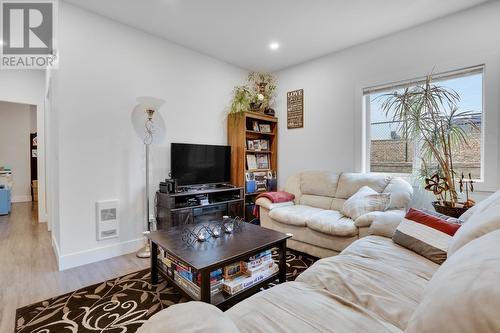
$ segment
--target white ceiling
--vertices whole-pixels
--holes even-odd
[[[243,68],[275,71],[336,51],[371,40],[486,2],[488,0],[65,0],[118,21]],[[276,51],[270,51],[269,44],[273,41],[278,42],[281,47]]]

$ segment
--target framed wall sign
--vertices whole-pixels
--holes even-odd
[[[299,128],[303,128],[303,89],[287,92],[287,125],[288,129]]]

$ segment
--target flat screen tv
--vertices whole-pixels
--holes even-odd
[[[231,146],[171,143],[171,177],[177,180],[177,186],[209,184],[226,183],[230,182],[230,162]]]

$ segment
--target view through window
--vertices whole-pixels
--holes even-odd
[[[370,124],[367,132],[370,139],[369,155],[371,172],[383,172],[408,174],[420,166],[421,160],[417,143],[406,141],[401,131],[401,124],[393,121],[392,115],[387,115],[382,108],[385,94],[400,90],[412,85],[406,83],[380,88],[369,89],[365,90],[365,97],[366,109],[369,114]],[[459,176],[462,172],[467,176],[469,172],[474,179],[481,179],[481,159],[483,104],[483,66],[440,76],[438,74],[433,80],[434,84],[456,91],[460,98],[458,104],[459,112],[468,111],[467,115],[459,120],[460,125],[469,136],[468,146],[458,147],[453,153],[453,160],[455,169]]]

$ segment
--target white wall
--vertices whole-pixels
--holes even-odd
[[[383,38],[329,55],[277,73],[279,81],[278,86],[279,105],[277,109],[281,123],[279,147],[279,176],[281,184],[290,175],[303,169],[326,169],[338,171],[363,171],[363,135],[364,123],[362,107],[362,88],[423,76],[431,72],[441,72],[486,63],[485,82],[485,122],[486,129],[485,156],[485,184],[477,184],[480,190],[491,191],[500,187],[498,181],[499,132],[500,120],[498,113],[500,109],[500,24],[500,3],[494,2]],[[304,128],[287,130],[286,125],[286,92],[295,89],[304,89]]]
[[[38,214],[40,222],[47,222],[48,216],[46,202],[46,188],[45,184],[46,180],[45,155],[45,110],[44,103],[45,81],[45,75],[44,71],[38,70],[0,70],[0,100],[16,103],[28,104],[36,106],[37,112],[38,152],[38,180],[39,191]]]
[[[13,172],[13,184],[11,193],[13,202],[22,202],[31,201],[30,152],[31,113],[31,106],[26,104],[22,104],[0,101],[0,166],[8,166],[12,168]]]
[[[137,250],[142,243],[144,204],[143,200],[144,180],[144,153],[142,141],[135,132],[131,122],[132,111],[136,105],[136,97],[146,95],[165,99],[166,103],[160,111],[158,122],[164,122],[167,135],[152,148],[153,160],[153,173],[152,186],[154,191],[159,181],[168,175],[170,142],[193,142],[215,144],[226,144],[226,107],[230,100],[232,87],[245,79],[245,71],[112,21],[62,2],[59,32],[60,58],[59,69],[52,72],[52,114],[51,125],[57,123],[58,149],[59,189],[59,265],[62,269]],[[119,199],[121,209],[120,238],[96,242],[95,215],[95,202],[107,199]]]

